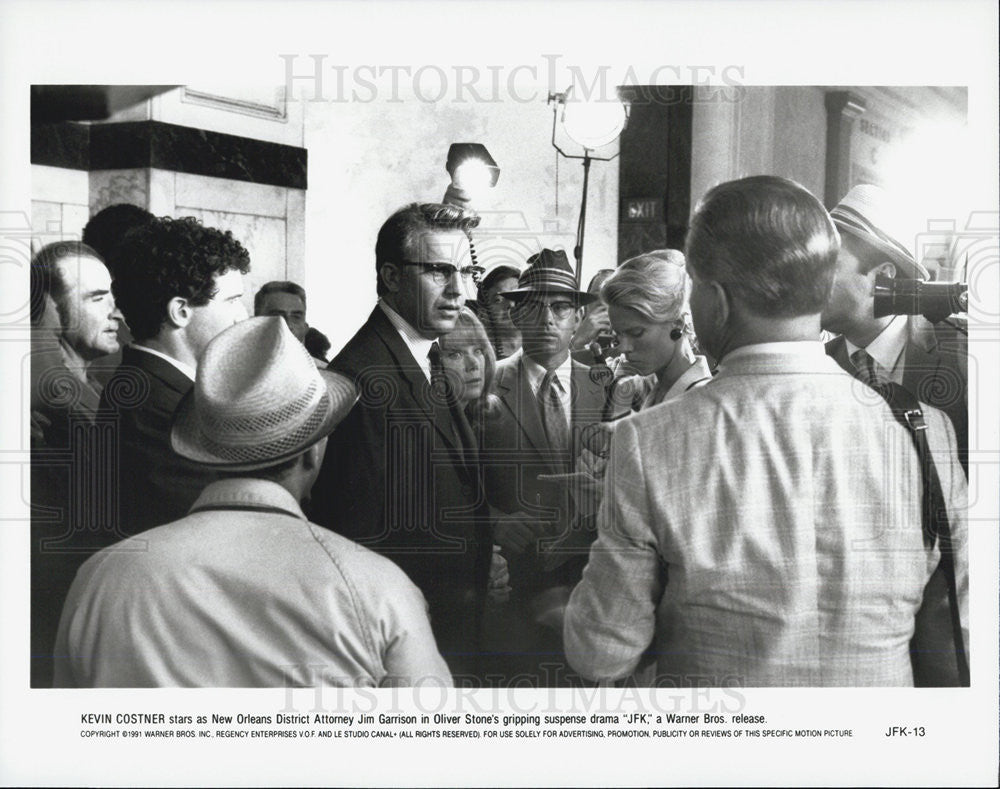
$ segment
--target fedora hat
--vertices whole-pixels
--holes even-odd
[[[172,449],[185,458],[221,470],[253,470],[275,465],[298,455],[330,433],[353,406],[358,397],[352,380],[342,375],[317,368],[303,345],[296,340],[281,317],[249,318],[223,331],[210,342],[199,362],[194,387],[183,398],[175,414],[171,434]]]
[[[900,201],[878,186],[862,184],[852,188],[830,213],[837,228],[868,244],[897,264],[913,278],[927,280],[929,276],[927,269],[916,260],[913,253],[916,238],[922,230],[918,224],[911,221],[899,211]]]
[[[542,293],[553,295],[565,295],[571,297],[581,306],[597,300],[599,296],[580,290],[573,270],[564,251],[558,250],[543,249],[527,259],[527,268],[519,275],[518,288],[502,293],[505,297],[515,301],[522,299],[531,294]]]

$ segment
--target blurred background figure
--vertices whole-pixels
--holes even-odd
[[[93,215],[82,230],[82,241],[97,252],[104,261],[114,280],[119,263],[120,249],[124,238],[129,231],[154,219],[154,215],[148,211],[135,205],[127,203],[119,203],[107,207]],[[91,373],[102,385],[106,384],[114,370],[121,363],[122,353],[120,349],[94,364]],[[119,323],[118,340],[122,348],[133,340],[129,327],[124,320]]]
[[[606,305],[601,300],[595,300],[584,307],[583,319],[573,336],[571,344],[573,360],[589,366],[607,365],[607,360],[618,353],[614,350],[615,338],[609,319]],[[592,278],[588,286],[587,293],[595,296],[599,295],[603,283],[614,273],[615,269],[601,269]]]
[[[497,360],[501,360],[510,356],[521,347],[521,333],[510,317],[511,301],[504,296],[504,292],[516,288],[521,269],[509,263],[500,263],[485,268],[478,286],[477,299],[467,303],[481,322],[493,347]]]
[[[328,337],[316,328],[310,326],[307,331],[305,336],[304,343],[306,348],[314,359],[325,364],[329,361],[327,357],[331,348],[331,343]]]
[[[691,344],[693,333],[690,323],[688,304],[690,280],[686,273],[683,252],[668,249],[650,252],[625,261],[604,283],[600,291],[608,319],[617,339],[617,350],[639,377],[619,378],[615,388],[615,403],[635,402],[636,395],[641,394],[637,410],[661,403],[712,379],[706,358],[695,354]]]
[[[306,293],[300,284],[289,281],[271,281],[264,284],[257,292],[254,299],[254,317],[274,316],[283,318],[296,339],[308,348],[307,339],[309,328],[306,313]],[[325,354],[318,356],[310,352],[318,364],[326,364]],[[329,349],[329,341],[327,341],[327,352]]]

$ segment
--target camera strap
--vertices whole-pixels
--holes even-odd
[[[962,633],[956,581],[954,547],[946,507],[938,473],[931,454],[927,439],[927,427],[921,405],[914,395],[904,387],[893,382],[880,383],[875,389],[885,399],[897,421],[908,431],[918,454],[923,484],[922,517],[924,544],[931,549],[937,543],[941,555],[940,566],[947,582],[954,645],[959,677],[961,686],[968,687],[970,683],[970,670]]]

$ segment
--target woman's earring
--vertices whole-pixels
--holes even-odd
[[[675,328],[671,330],[669,335],[670,339],[676,342],[676,341],[680,340],[683,335],[683,330],[679,328]]]

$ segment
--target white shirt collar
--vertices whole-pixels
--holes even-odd
[[[905,347],[907,338],[906,334],[907,322],[904,316],[896,316],[865,349],[875,362],[877,366],[887,373],[897,383],[901,383],[902,377],[902,371],[897,375],[897,368]],[[860,348],[845,338],[846,349],[849,358]]]
[[[401,316],[383,300],[379,299],[378,304],[405,344],[424,373],[429,382],[431,378],[431,367],[428,355],[435,340],[430,340],[423,337]]]
[[[131,347],[137,350],[154,355],[168,362],[193,382],[196,378],[196,370],[187,364],[159,351],[141,344],[133,342]]]
[[[537,395],[547,371],[543,366],[523,353],[523,349],[518,351],[533,394]],[[555,374],[561,388],[561,398],[564,402],[570,397],[572,382],[572,358],[568,353],[566,360],[556,369]]]

